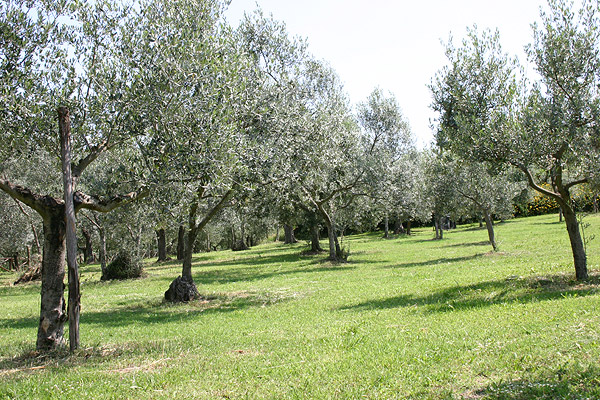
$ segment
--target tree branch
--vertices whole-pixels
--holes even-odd
[[[88,195],[80,191],[75,192],[74,195],[75,208],[77,212],[82,209],[86,209],[106,213],[120,206],[130,202],[136,200],[146,197],[149,193],[149,188],[143,188],[138,191],[129,193],[124,195],[117,195],[107,200]]]
[[[562,202],[562,199],[560,195],[552,191],[546,189],[542,187],[535,183],[532,173],[529,170],[524,164],[516,163],[512,165],[514,165],[522,171],[526,175],[529,185],[535,190],[543,194],[555,199],[559,200],[559,202]]]
[[[62,200],[57,200],[50,196],[42,196],[34,193],[29,189],[12,183],[4,178],[0,178],[0,189],[5,192],[14,199],[18,200],[35,210],[43,217],[47,214],[49,208],[62,203]]]

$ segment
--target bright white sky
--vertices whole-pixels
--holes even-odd
[[[290,34],[307,38],[310,52],[317,58],[326,60],[338,72],[353,105],[363,101],[377,85],[395,95],[416,136],[420,148],[431,141],[433,136],[429,123],[435,114],[430,110],[431,96],[427,87],[434,75],[446,62],[442,41],[446,42],[451,32],[457,45],[465,35],[466,27],[476,23],[480,30],[486,28],[499,29],[504,51],[517,56],[523,65],[526,61],[523,47],[531,41],[531,23],[539,20],[539,7],[546,5],[546,0],[304,0],[233,0],[226,15],[232,25],[236,27],[244,12],[252,12],[258,4],[267,15],[272,13],[275,19],[285,22]]]

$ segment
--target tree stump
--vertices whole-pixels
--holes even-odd
[[[192,280],[178,276],[170,285],[169,289],[165,293],[165,300],[173,303],[180,302],[188,302],[195,299],[199,297],[199,293],[194,282]]]

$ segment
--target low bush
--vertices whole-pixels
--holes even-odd
[[[105,272],[102,277],[102,280],[110,280],[115,279],[120,280],[138,278],[142,276],[143,270],[141,261],[127,251],[120,251],[114,260],[107,265]]]

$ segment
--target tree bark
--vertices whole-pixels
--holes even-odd
[[[167,261],[166,240],[166,236],[165,229],[163,228],[159,228],[161,229],[156,230],[157,239],[158,253],[158,258],[157,262]]]
[[[493,252],[498,250],[497,245],[495,238],[494,226],[493,223],[490,212],[489,210],[483,210],[484,217],[488,234],[489,241],[493,248]]]
[[[411,220],[409,219],[408,218],[407,223],[406,234],[409,235],[411,235]]]
[[[64,345],[63,326],[67,318],[64,294],[65,256],[66,252],[65,237],[66,231],[63,207],[58,207],[43,217],[43,232],[44,238],[42,268],[41,301],[41,306],[36,347],[39,350],[51,350]]]

